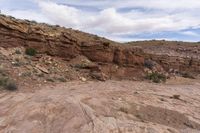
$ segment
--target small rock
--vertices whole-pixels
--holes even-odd
[[[140,93],[136,91],[135,93],[134,91],[134,94],[138,94]]]
[[[6,126],[6,118],[5,117],[1,117],[0,120],[0,127],[2,127]]]
[[[160,98],[160,101],[165,101],[165,99],[164,98]]]
[[[122,101],[122,98],[118,98],[119,101]]]
[[[45,68],[39,65],[36,65],[36,69],[37,68],[43,72],[47,74],[49,74],[49,71]]]
[[[8,56],[11,54],[10,52],[3,48],[0,48],[0,53],[5,56],[7,57]]]
[[[108,76],[103,73],[99,72],[94,72],[90,74],[92,78],[102,81],[106,81],[107,77]]]
[[[86,78],[82,77],[80,77],[81,81],[86,82],[88,80]]]
[[[180,95],[174,95],[171,97],[170,98],[174,99],[178,99],[179,100],[180,99]]]
[[[153,128],[148,127],[147,130],[148,133],[160,133],[157,131]]]

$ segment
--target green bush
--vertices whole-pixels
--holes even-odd
[[[144,66],[147,68],[152,69],[155,65],[155,64],[152,60],[148,59],[145,59],[144,62]]]
[[[32,48],[27,48],[25,51],[26,55],[33,56],[35,56],[37,53],[36,49]]]
[[[9,73],[8,75],[7,71],[2,68],[0,70],[0,89],[3,89],[11,91],[17,90],[18,88],[15,82],[9,78]]]
[[[18,88],[15,82],[10,80],[9,78],[0,78],[0,87],[2,87],[2,88],[10,91],[14,91],[18,89]]]
[[[4,86],[2,87],[6,86],[8,79],[9,78],[1,78],[0,76],[0,86]]]
[[[18,89],[18,88],[15,82],[11,81],[8,81],[6,85],[5,84],[5,89],[10,91],[14,91]]]
[[[154,72],[150,74],[147,74],[146,78],[154,82],[155,83],[166,82],[166,78],[167,79],[165,75],[163,74],[161,74],[157,72]]]

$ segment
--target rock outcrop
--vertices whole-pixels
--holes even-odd
[[[100,70],[111,78],[125,78],[132,79],[132,77],[142,77],[144,74],[144,60],[150,59],[156,62],[163,67],[166,72],[172,70],[177,71],[180,73],[191,73],[197,75],[200,73],[200,44],[183,44],[183,45],[178,42],[169,42],[170,44],[168,47],[168,42],[162,41],[137,42],[130,45],[126,45],[111,41],[97,36],[82,32],[57,26],[52,26],[45,24],[32,22],[28,21],[20,20],[14,18],[1,15],[0,18],[0,47],[4,47],[4,48],[21,46],[25,47],[29,47],[37,49],[41,53],[45,53],[52,56],[57,56],[62,58],[68,61],[78,56],[84,56],[99,66]],[[170,51],[173,51],[173,53],[166,53]],[[175,45],[173,47],[171,43]],[[162,51],[164,48],[164,52]]]
[[[140,46],[143,50],[146,56],[146,59],[150,59],[157,62],[159,64],[167,71],[172,71],[172,70],[180,73],[181,74],[190,74],[195,76],[200,74],[200,43],[179,42],[173,41],[147,41],[143,42],[132,42],[128,43],[129,45]]]

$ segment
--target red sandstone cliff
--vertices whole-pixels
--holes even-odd
[[[86,57],[97,65],[98,70],[106,74],[109,78],[132,79],[132,77],[137,77],[139,78],[144,76],[145,61],[149,60],[156,63],[160,67],[164,68],[165,71],[176,71],[179,73],[191,73],[196,76],[200,74],[200,44],[196,43],[169,42],[165,41],[154,41],[134,42],[126,44],[122,44],[105,39],[97,36],[82,32],[57,26],[50,26],[46,24],[40,24],[28,21],[20,20],[14,18],[1,15],[0,18],[0,47],[8,48],[9,47],[15,47],[19,46],[36,48],[40,53],[46,53],[46,54],[63,58],[65,60],[69,61],[74,58],[81,55]]]

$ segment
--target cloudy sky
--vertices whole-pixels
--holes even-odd
[[[57,24],[63,26],[81,30],[87,32],[92,33],[112,39],[118,41],[144,40],[155,39],[177,40],[188,41],[200,41],[200,0],[0,0],[0,7],[1,13],[11,15],[17,18],[35,20],[39,22],[45,22],[51,24]]]

